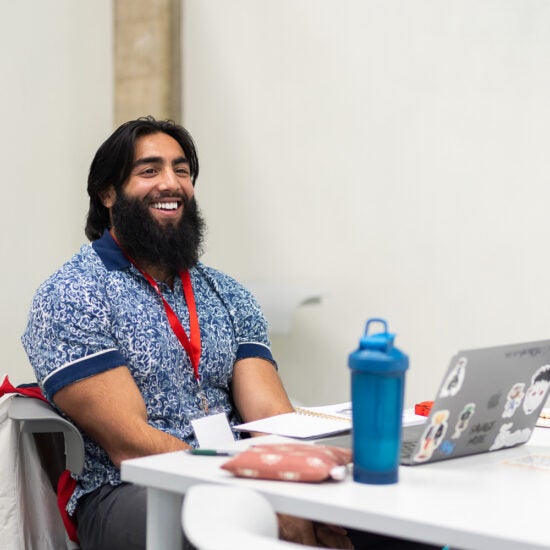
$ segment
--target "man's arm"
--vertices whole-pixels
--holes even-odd
[[[232,393],[235,404],[244,422],[251,421],[275,415],[294,411],[274,365],[268,361],[258,358],[246,358],[235,363],[233,375]],[[312,546],[325,546],[348,549],[352,547],[345,530],[339,527],[320,524],[315,524],[311,521],[283,514],[277,514],[279,523],[279,532],[282,539]]]
[[[247,422],[275,415],[294,411],[274,365],[268,361],[260,358],[247,358],[236,361],[233,373],[232,394],[235,405],[245,423]]]
[[[135,381],[126,367],[121,366],[73,383],[56,392],[53,398],[55,404],[71,418],[88,436],[99,444],[108,454],[114,465],[119,468],[122,460],[142,456],[185,449],[190,447],[186,443],[168,434],[154,428],[148,424],[145,403]]]

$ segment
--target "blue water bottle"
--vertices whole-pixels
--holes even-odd
[[[367,321],[364,335],[360,339],[359,348],[349,355],[349,366],[351,370],[351,383],[353,428],[352,432],[354,467],[354,480],[361,483],[378,484],[389,484],[398,482],[398,475],[405,380],[405,373],[409,365],[408,357],[393,345],[395,334],[388,333],[386,320],[373,318]],[[370,327],[375,323],[382,324],[384,331],[376,334],[369,334]]]

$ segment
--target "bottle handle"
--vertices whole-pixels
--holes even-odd
[[[387,333],[387,323],[384,319],[380,318],[372,318],[368,320],[366,324],[364,336],[368,336],[369,326],[373,323],[382,323],[384,328],[384,333]]]

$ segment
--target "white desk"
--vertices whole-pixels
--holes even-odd
[[[538,550],[550,548],[550,511],[545,504],[550,496],[550,470],[505,464],[511,459],[544,455],[550,461],[550,429],[537,428],[529,444],[511,449],[424,465],[400,468],[400,482],[394,485],[378,486],[355,483],[351,480],[313,484],[240,479],[218,468],[228,457],[201,457],[179,452],[128,460],[122,463],[122,480],[148,487],[147,548],[180,548],[181,535],[180,512],[182,494],[192,485],[198,483],[223,483],[247,486],[262,493],[278,511],[308,518],[442,545],[449,544],[452,548],[488,550]]]

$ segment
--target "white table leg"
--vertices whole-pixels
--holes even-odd
[[[183,541],[181,521],[182,495],[170,492],[152,488],[147,488],[147,529],[146,548],[149,550],[181,550]]]

